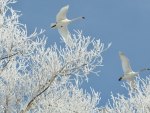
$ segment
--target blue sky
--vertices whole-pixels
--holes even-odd
[[[73,29],[77,29],[82,30],[85,36],[91,36],[96,38],[100,38],[103,43],[107,44],[112,41],[112,47],[102,55],[104,59],[103,64],[104,65],[101,69],[101,72],[99,78],[95,75],[90,75],[89,78],[90,78],[88,83],[84,83],[82,87],[86,88],[88,91],[90,86],[97,91],[101,92],[101,98],[100,105],[104,105],[110,97],[111,92],[115,93],[127,94],[126,90],[121,87],[122,82],[119,82],[118,79],[123,73],[121,66],[120,60],[118,54],[119,51],[122,51],[129,57],[133,70],[137,70],[144,67],[150,67],[150,0],[93,0],[95,1],[89,0],[45,0],[20,0],[12,7],[15,9],[21,11],[23,15],[22,15],[20,19],[21,23],[26,24],[28,29],[29,33],[33,32],[35,28],[41,29],[41,28],[46,30],[45,34],[48,38],[48,45],[56,43],[64,45],[60,41],[60,36],[57,30],[50,29],[50,23],[55,22],[55,17],[58,12],[60,8],[68,4],[70,5],[68,16],[69,19],[79,16],[86,16],[86,21],[80,21],[73,23],[68,27],[73,34]],[[141,75],[144,77],[150,73],[146,72]]]

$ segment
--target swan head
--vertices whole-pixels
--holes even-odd
[[[85,19],[85,17],[82,17],[82,19]]]
[[[58,23],[52,23],[50,27],[54,29],[55,27],[56,29],[56,24]]]
[[[120,81],[122,80],[122,77],[121,77],[117,80]]]

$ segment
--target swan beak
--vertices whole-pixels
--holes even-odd
[[[55,25],[52,25],[51,28],[52,28],[56,27],[56,23]]]
[[[117,80],[120,81],[122,80],[122,77],[121,77]]]

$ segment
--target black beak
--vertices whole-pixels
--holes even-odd
[[[122,77],[121,77],[117,80],[120,81],[122,80]]]
[[[50,27],[52,28],[57,27],[55,26],[57,25],[53,25],[53,26]]]

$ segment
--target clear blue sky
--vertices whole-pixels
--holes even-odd
[[[58,12],[60,8],[68,4],[70,5],[68,14],[68,18],[73,18],[79,16],[85,16],[87,20],[83,21],[79,21],[74,24],[73,22],[69,27],[70,31],[73,32],[73,29],[77,29],[82,30],[87,37],[89,35],[93,37],[99,38],[106,44],[112,42],[111,48],[103,54],[104,62],[103,60],[104,67],[101,68],[101,72],[99,78],[95,75],[90,75],[89,83],[84,83],[82,87],[86,88],[88,91],[90,86],[97,91],[101,92],[101,100],[100,105],[104,105],[110,97],[111,92],[116,93],[126,94],[126,90],[121,87],[122,82],[118,82],[118,78],[123,74],[120,61],[118,54],[119,51],[123,51],[129,57],[133,70],[137,70],[144,67],[150,67],[150,0],[18,0],[17,4],[13,5],[16,10],[22,11],[22,15],[20,19],[21,23],[26,24],[29,32],[33,32],[35,28],[41,29],[42,28],[46,30],[46,36],[50,38],[48,38],[48,44],[54,44],[55,41],[58,44],[63,44],[60,41],[60,36],[57,31],[50,29],[50,23],[55,22],[55,17]],[[141,76],[145,76],[150,73],[145,73]]]

